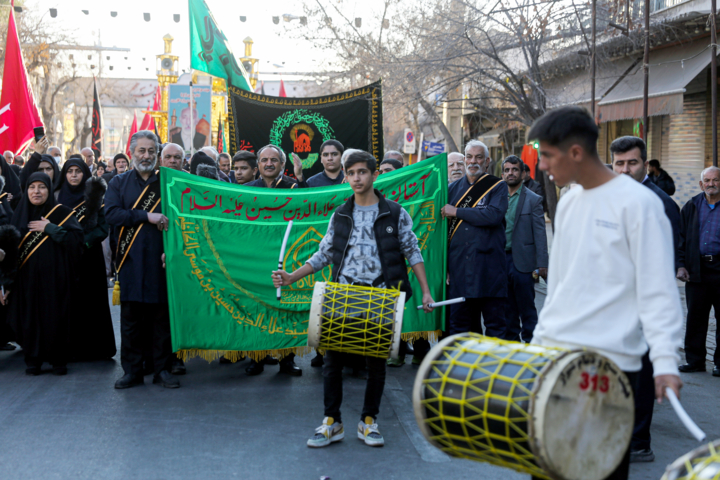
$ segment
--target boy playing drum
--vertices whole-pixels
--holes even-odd
[[[412,230],[412,219],[400,205],[385,198],[372,186],[378,175],[376,159],[367,152],[360,151],[349,154],[344,164],[345,175],[355,194],[333,214],[326,234],[319,246],[319,251],[302,267],[290,274],[282,270],[271,272],[275,288],[289,285],[332,264],[333,282],[388,288],[398,288],[406,293],[406,300],[412,295],[408,279],[406,261],[411,267],[422,289],[424,310],[430,313],[433,300],[427,283],[425,269],[417,238]],[[340,409],[342,401],[342,370],[348,354],[327,350],[323,369],[325,417],[321,426],[316,429],[314,436],[307,441],[308,447],[323,447],[344,438]],[[385,382],[386,359],[366,356],[368,372],[364,404],[358,428],[358,438],[370,446],[384,446],[384,441],[376,422]]]

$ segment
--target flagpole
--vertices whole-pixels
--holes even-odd
[[[193,85],[192,80],[189,82],[190,92],[189,106],[190,112],[191,143],[190,147],[191,155],[194,155],[195,151],[194,150],[194,136],[195,130],[193,116]]]

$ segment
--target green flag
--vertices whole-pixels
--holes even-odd
[[[283,289],[279,302],[271,278],[271,271],[276,269],[282,241],[288,222],[294,220],[282,267],[291,272],[301,267],[316,251],[325,233],[334,210],[353,194],[348,184],[320,188],[280,190],[236,185],[161,168],[162,212],[169,218],[171,227],[164,237],[173,348],[186,358],[199,355],[210,360],[222,354],[234,359],[240,354],[262,359],[266,354],[302,353],[306,349],[308,319],[314,283],[331,279],[330,266]],[[379,177],[374,186],[388,198],[398,202],[410,213],[424,260],[431,292],[436,302],[445,298],[447,226],[439,211],[447,201],[447,177],[446,158],[444,154]],[[442,329],[444,308],[427,315],[415,307],[421,303],[421,288],[408,266],[414,295],[406,305],[403,322],[402,339],[432,338]]]
[[[219,29],[218,25],[204,0],[188,0],[189,12],[191,59],[191,68],[202,71],[214,76],[226,79],[229,84],[241,89],[252,91],[248,79],[247,73],[242,65],[238,64],[223,32]]]

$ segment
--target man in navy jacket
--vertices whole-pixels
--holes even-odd
[[[470,331],[482,333],[481,315],[485,324],[485,335],[504,339],[505,331],[505,299],[507,295],[508,281],[507,264],[505,256],[505,216],[508,206],[508,191],[506,182],[485,172],[490,162],[488,149],[482,142],[473,140],[465,146],[466,176],[450,185],[448,194],[449,204],[443,207],[442,215],[449,220],[448,253],[449,298],[466,297],[466,302],[453,305],[447,328],[449,335]]]

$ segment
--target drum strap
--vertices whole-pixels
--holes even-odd
[[[455,208],[473,208],[491,191],[502,181],[502,179],[486,173],[470,187],[456,203]],[[453,236],[463,221],[457,217],[451,217],[448,222],[448,242],[452,241]]]

